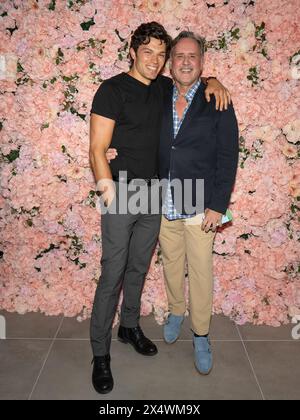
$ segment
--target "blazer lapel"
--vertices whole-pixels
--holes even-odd
[[[192,119],[195,113],[200,114],[203,109],[205,105],[205,101],[204,89],[205,87],[202,82],[195,94],[188,110],[182,123],[175,139],[175,142],[180,141],[181,134],[189,125],[190,120]]]

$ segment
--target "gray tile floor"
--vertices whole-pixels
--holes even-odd
[[[159,400],[248,399],[300,399],[300,340],[294,340],[291,335],[293,324],[277,328],[250,325],[238,326],[222,315],[214,315],[212,320],[211,335],[214,357],[214,368],[209,376],[200,376],[194,368],[193,359],[192,337],[189,327],[189,319],[185,320],[180,340],[172,345],[165,344],[162,338],[162,327],[157,324],[152,316],[141,318],[141,325],[147,336],[154,340],[159,350],[159,354],[148,358],[137,354],[131,346],[122,344],[116,340],[117,327],[113,330],[112,357],[112,369],[116,385],[110,394],[103,396],[96,393],[91,384],[91,352],[89,340],[89,320],[79,323],[74,318],[50,317],[35,313],[20,315],[0,311],[6,320],[6,340],[0,340],[0,399],[50,399],[147,400]]]

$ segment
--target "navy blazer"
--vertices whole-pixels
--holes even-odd
[[[228,206],[237,170],[239,145],[238,138],[238,128],[235,114],[232,104],[224,111],[216,111],[215,106],[215,99],[212,95],[209,104],[205,98],[205,85],[201,83],[186,114],[181,126],[174,140],[172,102],[173,88],[165,96],[164,109],[162,120],[159,156],[159,174],[161,179],[168,179],[170,172],[170,179],[178,179],[183,183],[184,179],[192,179],[192,204],[196,206],[196,179],[204,179],[204,209],[208,208],[224,214]],[[184,209],[183,201],[184,187],[182,194],[182,214],[189,214]],[[172,188],[173,200],[174,202],[174,192]]]

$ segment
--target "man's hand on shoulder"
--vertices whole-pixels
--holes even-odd
[[[205,95],[207,102],[210,102],[210,95],[214,94],[216,101],[216,110],[221,110],[219,111],[227,110],[228,106],[231,102],[231,97],[229,91],[215,78],[208,78],[207,81],[207,86],[205,90]]]

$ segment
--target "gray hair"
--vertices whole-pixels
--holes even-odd
[[[172,51],[178,42],[182,39],[192,39],[196,41],[199,47],[201,57],[204,57],[205,47],[205,39],[202,37],[198,35],[193,32],[189,31],[181,31],[173,40],[171,46],[171,53],[172,55]]]

